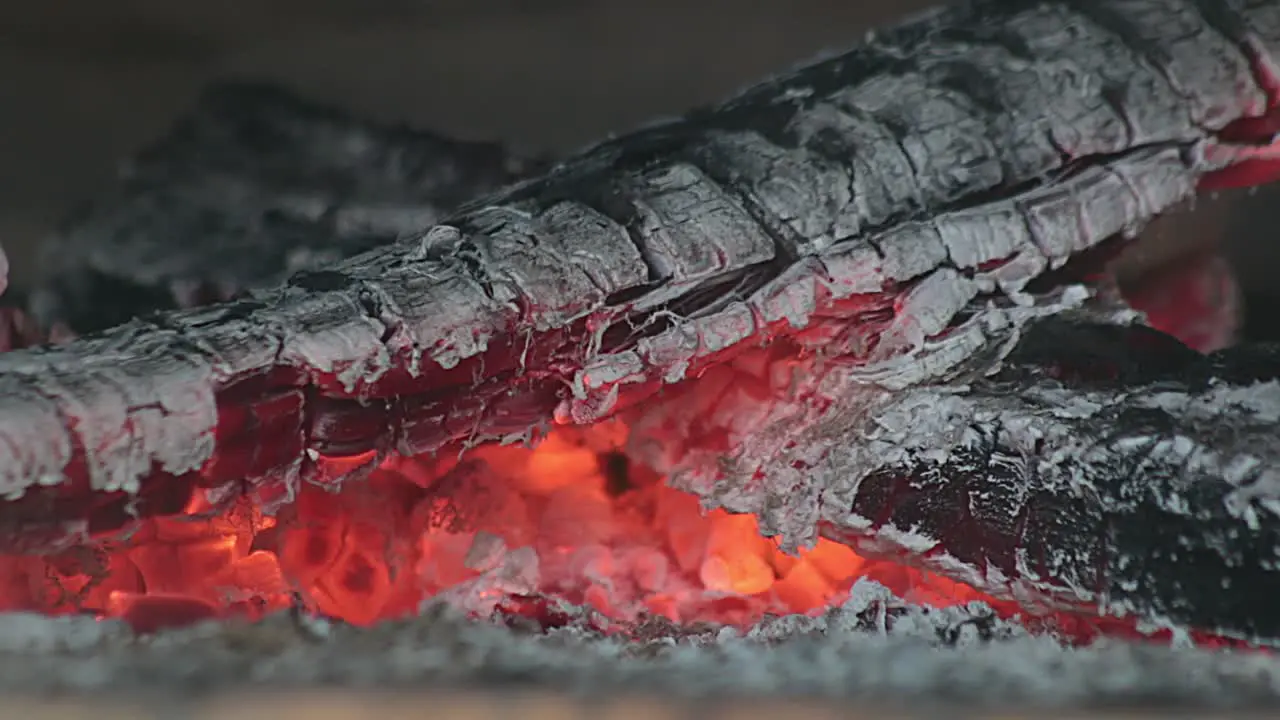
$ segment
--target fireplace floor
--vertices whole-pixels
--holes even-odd
[[[407,720],[435,716],[459,720],[500,720],[516,717],[538,720],[689,720],[760,720],[791,717],[815,720],[841,718],[849,720],[906,720],[942,717],[957,720],[1074,720],[1085,717],[1095,720],[1117,720],[1176,717],[1197,720],[1224,717],[1213,712],[1183,711],[1175,715],[1144,707],[1102,710],[1085,716],[1074,710],[1046,711],[1032,708],[1003,710],[968,709],[951,706],[915,710],[899,707],[825,701],[749,699],[698,701],[639,695],[603,700],[587,700],[561,693],[489,692],[442,692],[328,691],[236,693],[194,700],[153,699],[112,702],[69,700],[38,704],[24,698],[0,699],[0,708],[7,716],[59,720],[146,720],[177,717],[201,720]],[[1260,712],[1229,715],[1235,720],[1272,717]]]
[[[1176,715],[1144,707],[1103,710],[1085,715],[1073,710],[1045,711],[1036,708],[1000,710],[969,709],[952,706],[913,710],[900,707],[824,701],[788,700],[733,700],[693,701],[637,695],[605,700],[586,700],[563,693],[485,692],[448,692],[322,691],[248,692],[194,700],[153,699],[112,702],[73,700],[37,704],[25,698],[0,699],[0,710],[10,716],[56,720],[145,720],[180,717],[197,720],[407,720],[428,717],[445,717],[458,720],[503,720],[514,717],[542,720],[690,720],[760,720],[791,717],[815,720],[840,718],[850,720],[907,720],[942,717],[957,720],[1075,720],[1086,717],[1096,720],[1119,720],[1174,717],[1196,720],[1224,717],[1213,712],[1180,711]],[[1229,715],[1235,720],[1272,716],[1261,712]]]
[[[270,708],[270,718],[292,717],[302,710],[281,698],[298,691],[305,707],[324,707],[307,718],[357,718],[379,698],[368,691],[411,691],[387,702],[472,708],[476,717],[497,712],[505,694],[535,692],[546,700],[522,710],[538,717],[571,717],[580,703],[605,703],[623,716],[676,717],[688,703],[728,710],[740,703],[758,711],[755,699],[848,714],[868,705],[913,710],[955,706],[976,711],[1024,708],[1055,709],[1268,707],[1280,699],[1280,659],[1264,652],[1236,652],[1110,640],[1084,649],[1069,649],[1049,637],[1029,635],[1021,626],[992,618],[976,606],[935,611],[900,605],[891,629],[866,631],[867,608],[887,596],[870,586],[821,618],[788,617],[767,621],[746,635],[724,630],[671,636],[671,628],[657,628],[641,642],[606,639],[574,622],[542,633],[464,619],[440,605],[413,619],[360,628],[282,614],[254,623],[216,622],[139,637],[118,621],[11,614],[0,617],[0,708],[14,709],[26,696],[63,697],[62,711],[44,704],[41,717],[77,717],[91,709],[97,719],[144,704],[158,708],[178,702],[203,710],[180,713],[185,717],[222,717],[226,707]],[[109,701],[107,713],[100,704],[80,705],[88,696]],[[336,704],[319,700],[308,688],[336,697]]]

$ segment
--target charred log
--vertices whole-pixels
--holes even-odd
[[[796,96],[766,114],[760,93],[749,94],[703,129],[748,127],[765,135],[728,152],[761,153],[751,164],[755,185],[763,181],[766,166],[779,162],[776,183],[791,184],[797,163],[816,162],[814,181],[840,183],[830,172],[863,172],[882,161],[856,189],[865,217],[851,228],[828,227],[841,236],[906,217],[928,216],[947,203],[970,204],[970,195],[1049,175],[1082,156],[1172,140],[1194,145],[1192,136],[1164,137],[1162,115],[1190,115],[1191,124],[1214,132],[1234,114],[1224,96],[1249,105],[1249,90],[1237,67],[1199,67],[1189,60],[1225,39],[1248,57],[1266,57],[1266,37],[1230,12],[1204,12],[1203,20],[1173,9],[1159,22],[1198,38],[1158,51],[1163,30],[1141,27],[1109,9],[1042,12],[1038,19],[1015,20],[1008,32],[972,20],[1016,12],[1016,3],[980,3],[891,34],[819,72],[771,84],[764,94],[784,90],[829,93],[831,101],[794,123],[788,105],[813,104]],[[149,310],[205,303],[281,282],[294,272],[338,261],[428,225],[463,203],[533,172],[540,163],[507,155],[495,145],[449,141],[436,135],[359,121],[262,85],[228,84],[212,88],[166,139],[140,153],[121,170],[122,188],[75,217],[46,244],[45,262],[52,280],[36,292],[28,308],[42,325],[86,332],[113,326]],[[804,222],[788,218],[789,207],[752,209],[757,218],[772,215],[792,241],[809,242],[830,209]],[[877,92],[900,80],[912,98],[877,108],[856,98],[857,90]],[[953,138],[941,138],[946,121],[936,126],[913,117],[915,107],[940,109],[959,124]],[[973,154],[972,166],[947,179],[949,158],[929,148],[936,143]],[[1062,90],[1073,97],[1047,125],[1035,100]],[[916,51],[916,36],[937,30],[931,59]],[[881,184],[881,178],[898,184],[921,172],[922,193]],[[1080,65],[1082,75],[1042,62],[1052,55]],[[764,139],[780,151],[802,144],[804,152],[777,154],[751,144]],[[721,157],[722,178],[742,174],[731,159]],[[1090,28],[1080,38],[1061,31],[1083,22]],[[1070,87],[1092,73],[1096,87]],[[1022,36],[1036,36],[1043,22],[1045,35],[1024,47]],[[835,192],[832,203],[849,202],[848,192]],[[1024,147],[1025,133],[1046,134]]]
[[[986,2],[941,12],[881,36],[867,46],[761,86],[715,110],[613,141],[422,234],[325,270],[300,274],[284,287],[211,309],[141,320],[67,348],[4,356],[4,411],[23,450],[3,463],[3,487],[16,494],[37,480],[76,475],[100,489],[133,488],[154,467],[168,473],[211,473],[215,444],[231,450],[244,398],[294,398],[277,431],[291,447],[278,459],[249,461],[234,478],[281,471],[281,460],[330,450],[324,429],[346,412],[383,426],[343,440],[344,447],[422,452],[449,440],[505,436],[496,413],[522,427],[560,411],[584,423],[606,412],[621,392],[681,378],[747,341],[798,332],[825,316],[892,318],[851,322],[877,341],[866,362],[891,361],[885,380],[902,386],[927,379],[984,343],[970,332],[943,354],[934,338],[980,293],[1001,293],[1026,304],[1030,280],[1112,237],[1132,233],[1157,212],[1184,197],[1236,147],[1216,140],[1212,129],[1268,111],[1265,49],[1280,36],[1264,5],[1226,18],[1169,0],[1152,16],[1122,3],[1100,7]],[[110,412],[72,432],[68,421],[109,405]],[[357,413],[352,398],[402,400]],[[523,388],[517,409],[499,405],[513,387]],[[473,380],[466,403],[445,388]],[[152,413],[169,428],[163,435],[144,430]],[[1177,49],[1177,58],[1151,49],[1157,43]]]
[[[963,386],[920,388],[903,394],[877,409],[860,441],[832,451],[810,471],[825,482],[821,501],[823,532],[861,549],[864,555],[901,553],[981,588],[1004,588],[1000,596],[1036,599],[1098,615],[1135,618],[1152,630],[1199,631],[1270,644],[1280,637],[1280,618],[1271,599],[1280,589],[1280,525],[1276,478],[1280,462],[1280,347],[1244,346],[1205,357],[1145,327],[1083,324],[1058,318],[1032,326],[996,373]]]
[[[333,263],[435,223],[463,203],[531,172],[538,163],[510,155],[497,144],[455,141],[427,132],[366,122],[268,86],[235,82],[211,86],[164,139],[138,153],[121,168],[119,189],[86,208],[45,244],[44,263],[51,279],[30,300],[29,308],[44,327],[61,324],[79,333],[108,328],[145,312],[223,300],[243,290],[276,285],[297,271]]]

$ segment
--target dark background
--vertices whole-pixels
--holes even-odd
[[[523,149],[566,152],[606,135],[724,96],[761,77],[857,41],[867,29],[932,4],[926,0],[881,3],[868,0],[794,0],[766,3],[720,0],[239,0],[217,3],[186,3],[167,0],[65,0],[46,3],[0,2],[0,241],[13,261],[12,281],[19,287],[38,281],[33,249],[71,209],[111,183],[116,161],[163,131],[211,78],[233,76],[275,79],[312,98],[337,103],[363,115],[398,120],[468,138],[505,140]],[[1225,241],[1253,298],[1253,321],[1269,317],[1280,254],[1271,238],[1277,194],[1199,202],[1195,213],[1167,220],[1153,232],[1152,252],[1173,244]]]

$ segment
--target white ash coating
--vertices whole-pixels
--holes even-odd
[[[639,642],[603,638],[579,626],[537,635],[464,619],[438,605],[414,619],[362,629],[278,615],[256,624],[215,622],[137,639],[119,622],[13,614],[0,617],[0,693],[153,693],[183,695],[259,688],[314,687],[398,688],[420,686],[553,690],[588,695],[648,692],[698,698],[759,696],[821,698],[911,704],[963,702],[968,706],[1074,707],[1137,703],[1176,706],[1262,706],[1280,701],[1280,659],[1264,653],[1216,651],[1110,641],[1085,649],[1069,649],[1051,638],[1031,636],[1014,624],[997,621],[983,641],[971,622],[984,613],[980,606],[934,611],[911,609],[888,632],[858,629],[859,614],[878,601],[901,605],[878,586],[863,582],[848,603],[820,618],[789,617],[767,621],[745,636],[729,630]],[[940,631],[955,641],[940,641]]]

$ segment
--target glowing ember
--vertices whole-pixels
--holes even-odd
[[[816,322],[810,330],[702,367],[694,380],[666,387],[657,398],[639,401],[622,397],[616,418],[586,426],[560,426],[526,446],[486,445],[433,457],[391,458],[362,480],[335,482],[372,462],[374,450],[346,456],[311,455],[327,484],[305,484],[281,514],[267,517],[247,494],[228,500],[222,489],[185,495],[190,487],[177,484],[162,513],[129,505],[116,514],[145,515],[125,533],[118,521],[91,535],[90,541],[53,554],[0,556],[0,609],[122,617],[142,632],[217,617],[249,617],[295,606],[362,625],[416,613],[426,600],[444,598],[482,618],[504,613],[535,614],[558,601],[591,608],[621,628],[657,615],[677,623],[753,624],[768,614],[811,613],[840,603],[860,577],[876,581],[911,603],[938,607],[983,599],[1004,615],[1026,611],[961,584],[889,561],[864,557],[828,538],[791,556],[761,534],[755,515],[703,511],[696,496],[668,487],[665,474],[700,466],[718,468],[737,452],[788,442],[790,409],[821,406],[815,380],[840,359],[824,353],[837,329],[854,348],[873,317],[862,324]],[[1131,293],[1131,300],[1167,330],[1203,351],[1229,343],[1237,311],[1231,277],[1220,264],[1185,262]],[[1057,615],[1045,624],[1079,638],[1092,631]],[[1194,285],[1195,293],[1167,292]]]
[[[698,464],[716,466],[735,448],[779,442],[768,430],[831,360],[792,341],[780,341],[707,368],[693,381],[670,386],[656,399],[624,409],[613,419],[586,426],[559,426],[527,446],[486,445],[433,457],[391,458],[362,480],[303,486],[292,503],[275,517],[266,516],[247,495],[214,504],[200,491],[175,515],[146,517],[125,534],[113,529],[94,534],[91,542],[55,554],[0,557],[0,610],[30,610],[53,614],[84,613],[124,618],[142,632],[231,614],[252,617],[294,606],[363,625],[416,613],[426,600],[442,597],[482,618],[556,600],[590,608],[623,627],[656,615],[680,623],[752,624],[769,614],[812,613],[842,602],[859,577],[879,582],[909,602],[937,607],[982,599],[1007,615],[1020,611],[1013,603],[997,601],[961,584],[883,559],[868,559],[829,539],[791,556],[761,534],[755,515],[702,510],[696,496],[668,487],[664,473]],[[345,457],[316,455],[326,478],[338,478],[370,462],[369,452]]]
[[[616,621],[633,622],[654,614],[679,622],[750,623],[769,613],[810,612],[838,601],[858,577],[871,577],[915,600],[943,605],[976,598],[975,591],[887,563],[869,563],[845,547],[825,540],[797,557],[784,554],[759,533],[754,516],[701,511],[695,497],[666,487],[659,475],[626,457],[627,428],[619,420],[585,428],[557,428],[532,448],[485,446],[448,459],[398,459],[384,464],[364,482],[350,482],[338,493],[319,486],[304,486],[295,503],[277,518],[263,516],[243,500],[229,510],[215,513],[194,501],[181,516],[148,519],[137,532],[46,557],[4,557],[0,608],[55,613],[87,612],[126,618],[142,631],[229,614],[256,616],[301,602],[318,612],[361,625],[413,613],[425,599],[445,594],[476,614],[488,615],[510,596],[547,596],[589,606]]]

